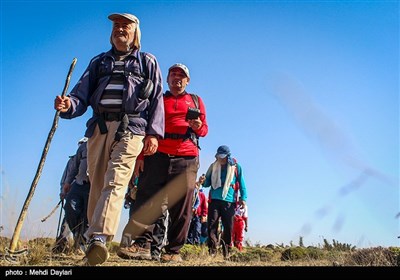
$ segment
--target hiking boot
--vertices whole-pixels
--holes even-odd
[[[104,263],[109,258],[109,254],[106,245],[101,239],[97,238],[94,238],[90,240],[88,247],[86,251],[86,259],[87,265],[92,266]]]
[[[223,244],[222,248],[222,252],[225,260],[229,259],[231,257],[232,253],[232,248],[229,246]]]
[[[224,257],[224,259],[229,259],[229,258],[231,255],[232,251],[232,247],[228,245],[222,240],[221,241],[222,254]]]
[[[152,261],[161,262],[161,258],[159,254],[154,254],[152,251],[151,256]]]
[[[183,262],[183,260],[181,256],[179,255],[181,254],[165,253],[167,254],[163,254],[161,258],[162,262],[169,262],[174,263]]]
[[[150,250],[150,248],[145,248],[140,246],[136,243],[134,243],[130,246],[126,247],[120,247],[117,253],[118,256],[124,259],[132,259],[147,260],[151,260],[152,258]]]
[[[215,257],[217,254],[217,250],[215,249],[209,248],[209,254],[211,257]]]

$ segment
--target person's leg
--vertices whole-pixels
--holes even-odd
[[[201,245],[207,242],[208,234],[207,228],[208,226],[207,221],[202,223],[201,224],[201,230],[200,243]]]
[[[225,248],[223,248],[225,257],[229,257],[229,251],[231,250],[232,242],[232,234],[233,222],[235,211],[235,203],[225,202],[223,202],[223,205],[221,213],[221,220],[223,228],[223,231],[222,238]]]
[[[241,218],[240,217],[237,223],[237,233],[236,231],[237,236],[236,241],[238,245],[237,244],[237,248],[240,250],[238,251],[242,251],[243,244],[244,238],[244,233],[245,223],[243,219]]]
[[[64,214],[64,216],[61,222],[61,226],[59,235],[57,236],[55,244],[51,251],[54,253],[62,253],[66,252],[70,249],[69,238],[70,233],[71,235],[71,230],[70,232],[68,225]]]
[[[74,237],[74,241],[76,239],[79,231],[80,219],[81,215],[80,214],[82,210],[83,206],[81,203],[80,196],[80,192],[79,188],[83,186],[81,186],[74,182],[71,187],[71,188],[66,197],[66,202],[64,206],[65,212],[65,218],[68,224],[68,226],[72,232]]]
[[[86,247],[87,240],[85,236],[85,234],[87,230],[89,225],[87,215],[88,200],[89,196],[90,189],[90,185],[91,184],[87,183],[81,186],[83,187],[80,190],[80,202],[82,206],[81,208],[80,217],[81,224],[79,232],[79,247],[80,249],[85,251]]]
[[[124,235],[120,243],[120,247],[127,247],[131,245],[133,241],[131,236],[126,235],[125,237]],[[127,223],[129,223],[129,221],[132,217],[133,213],[133,206],[135,202],[136,201],[129,201],[129,208],[128,219]],[[126,200],[125,203],[127,203]],[[124,207],[125,209],[125,206]]]
[[[207,217],[208,225],[208,237],[207,241],[210,255],[211,254],[216,254],[217,252],[217,247],[219,243],[218,240],[218,230],[220,214],[219,207],[220,209],[220,203],[222,203],[218,200],[211,200],[208,210],[208,219]]]
[[[180,249],[185,243],[189,229],[190,219],[192,215],[192,204],[193,196],[199,163],[198,162],[198,157],[192,159],[178,158],[172,158],[170,161],[169,177],[168,182],[164,188],[167,194],[169,211],[171,218],[171,223],[168,229],[168,245],[164,248],[168,254],[179,254]]]
[[[97,234],[103,234],[109,236],[108,240],[112,240],[117,231],[127,186],[132,175],[136,159],[143,147],[143,137],[131,134],[125,136],[118,142],[112,141],[108,144],[110,155],[107,165],[106,173],[103,175],[104,179],[104,184],[98,201],[95,208],[88,231]]]
[[[238,227],[238,222],[236,218],[234,218],[232,233],[232,240],[233,244],[237,249],[238,247],[238,233],[237,235]]]
[[[188,234],[187,238],[186,243],[189,244],[193,245],[194,244],[195,226],[195,222],[194,218],[196,217],[192,217],[191,221],[190,222]]]
[[[201,226],[200,216],[194,216],[192,220],[193,226],[193,244],[196,245],[200,245]]]
[[[160,260],[162,248],[166,245],[167,234],[168,222],[168,216],[169,218],[168,211],[166,204],[161,217],[156,220],[155,226],[153,230],[153,240],[151,244],[151,256],[153,260],[161,261]]]
[[[101,194],[104,184],[104,175],[106,171],[107,167],[107,163],[109,158],[107,143],[107,134],[102,134],[101,135],[97,125],[96,127],[93,136],[88,139],[87,146],[87,157],[88,173],[91,184],[88,201],[87,212],[87,217],[89,222],[89,226],[94,223],[95,220],[92,221],[93,215],[95,211],[96,206]],[[86,236],[89,240],[95,230],[91,230],[86,232]]]
[[[129,221],[124,228],[120,244],[120,248],[117,254],[122,258],[129,259],[151,259],[151,244],[153,241],[153,231],[157,220],[162,214],[165,207],[165,194],[162,189],[167,179],[169,164],[168,160],[160,157],[158,153],[153,155],[145,157],[145,167],[143,173],[140,174],[138,184],[138,190],[136,194],[136,201],[131,207],[132,214]],[[132,245],[126,242],[130,240],[136,241]]]
[[[119,223],[122,207],[127,186],[133,172],[137,156],[141,152],[143,145],[143,136],[134,135],[130,132],[125,133],[117,143],[114,139],[116,131],[120,122],[106,122],[108,133],[101,135],[97,126],[93,135],[88,141],[88,162],[89,178],[91,182],[91,188],[89,196],[88,211],[89,227],[85,235],[89,238],[89,243],[86,255],[89,265],[93,265],[101,263],[107,260],[109,256],[105,241],[111,241],[116,233]]]

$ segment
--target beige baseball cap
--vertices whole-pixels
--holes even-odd
[[[129,20],[138,24],[139,24],[139,19],[135,16],[131,14],[125,13],[113,13],[108,16],[108,20],[109,19],[112,21],[116,20],[117,18],[121,18],[121,17]]]

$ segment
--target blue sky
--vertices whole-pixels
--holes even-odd
[[[11,235],[36,171],[54,117],[53,100],[62,91],[69,66],[74,57],[78,59],[69,89],[76,83],[92,57],[110,48],[111,22],[106,18],[112,12],[126,12],[135,14],[141,20],[142,50],[154,54],[159,61],[165,82],[168,66],[181,61],[189,67],[192,78],[187,90],[199,94],[205,102],[210,133],[201,140],[201,164],[199,175],[207,170],[219,145],[228,145],[243,168],[248,189],[249,231],[246,237],[254,244],[297,243],[301,235],[305,245],[317,245],[333,239],[360,247],[383,246],[399,246],[399,181],[399,1],[101,1],[2,1],[1,5],[1,108],[1,176],[0,225],[4,227],[2,234]],[[61,119],[54,137],[21,234],[22,239],[33,236],[55,237],[59,211],[45,222],[40,221],[58,203],[59,181],[69,155],[74,154],[90,113],[72,120]],[[113,241],[120,241],[121,230],[128,218],[128,211],[123,209],[119,232]]]

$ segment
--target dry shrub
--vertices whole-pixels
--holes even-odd
[[[387,248],[379,247],[375,247],[373,248],[359,249],[349,255],[346,260],[345,265],[358,266],[397,266],[397,257],[396,253]]]
[[[27,244],[28,250],[28,254],[25,255],[20,257],[20,263],[24,265],[36,265],[43,264],[47,262],[48,262],[49,256],[50,254],[51,256],[52,248],[54,243],[54,239],[50,238],[36,238],[32,240],[29,240]]]
[[[10,238],[0,236],[0,252],[4,253],[6,248],[8,248],[10,244],[11,240]]]

